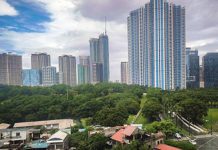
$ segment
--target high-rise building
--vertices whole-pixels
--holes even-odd
[[[103,70],[103,82],[108,82],[109,80],[109,74],[110,76],[109,67],[109,50],[108,37],[106,33],[105,34],[101,34],[99,37],[99,47],[101,56],[100,56],[102,60]]]
[[[121,83],[125,83],[128,84],[129,78],[129,72],[128,69],[129,71],[128,66],[128,62],[121,62]]]
[[[9,85],[22,85],[22,56],[17,55],[8,53],[10,54],[2,53],[4,54],[0,54],[0,84]]]
[[[49,55],[45,53],[35,53],[37,54],[32,54],[31,57],[31,68],[34,69],[41,70],[43,66],[44,67],[51,66],[51,64],[50,55]]]
[[[92,83],[96,84],[95,83],[103,82],[103,73],[102,75],[103,69],[103,64],[101,63],[93,63],[92,66]]]
[[[109,74],[110,76],[109,67],[109,50],[108,37],[106,33],[105,31],[105,33],[100,35],[99,38],[91,38],[89,42],[90,42],[90,55],[91,73],[91,81],[94,82],[93,75],[93,71],[92,66],[94,65],[95,67],[97,63],[98,68],[101,63],[102,65],[102,72],[98,71],[98,73],[101,73],[97,76],[102,76],[103,78],[102,82],[108,82],[109,80]]]
[[[55,85],[57,80],[56,71],[56,67],[48,66],[46,67],[42,67],[42,85],[45,86],[50,86]]]
[[[78,84],[83,84],[90,83],[90,78],[91,80],[90,76],[91,78],[90,71],[90,57],[88,56],[79,56],[78,72]]]
[[[207,88],[218,88],[218,53],[207,53],[203,58],[202,64],[203,63],[204,79],[204,87]]]
[[[50,55],[49,55],[46,53],[34,53],[36,54],[31,54],[31,69],[35,69],[40,71],[40,84],[42,84],[42,67],[52,66],[51,65]]]
[[[187,88],[199,88],[200,86],[200,75],[199,60],[198,51],[196,50],[191,50],[191,48],[186,48],[186,84]]]
[[[200,76],[199,74],[200,77],[200,88],[204,88],[204,74],[203,65],[200,65],[200,69],[199,67],[200,71],[199,70]]]
[[[61,82],[59,83],[61,83],[72,86],[76,86],[77,82],[76,67],[76,57],[69,55],[62,55],[64,56],[59,56],[59,73],[62,74],[62,77],[60,77],[64,80]]]
[[[163,0],[150,0],[150,3],[145,4],[144,6],[131,12],[128,18],[128,44],[129,74],[130,84],[136,84],[160,88],[165,89],[169,89],[186,88],[186,84],[185,49],[185,8],[175,4],[167,2]]]
[[[36,69],[24,69],[22,72],[22,77],[23,85],[26,86],[40,86],[40,71]]]

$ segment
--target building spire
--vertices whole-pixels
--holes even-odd
[[[107,34],[107,30],[106,27],[107,19],[105,15],[105,35]]]

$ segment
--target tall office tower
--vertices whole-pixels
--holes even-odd
[[[93,63],[92,66],[92,83],[96,84],[95,83],[103,82],[103,73],[102,75],[103,69],[103,64],[101,63]]]
[[[137,84],[160,88],[165,89],[169,89],[186,88],[185,53],[185,8],[174,4],[166,2],[163,0],[150,0],[150,3],[145,4],[144,6],[131,12],[128,18],[128,48],[129,70],[129,76],[131,84]]]
[[[128,66],[128,62],[121,62],[121,83],[125,83],[128,84],[129,76],[129,72],[128,69],[129,71]]]
[[[76,67],[76,58],[74,56],[68,55],[62,55],[64,56],[59,56],[59,73],[62,73],[63,84],[69,85],[72,86],[76,86],[77,82]]]
[[[78,84],[83,84],[90,83],[90,57],[88,56],[79,56],[78,72]]]
[[[94,64],[95,68],[97,63],[98,68],[101,63],[102,65],[102,72],[98,71],[96,72],[101,74],[97,75],[98,76],[100,77],[101,75],[103,78],[103,80],[101,81],[96,81],[99,82],[108,82],[109,80],[109,74],[110,76],[109,67],[109,50],[108,37],[105,30],[105,33],[100,35],[99,38],[91,38],[89,42],[90,42],[90,55],[91,73],[91,82],[94,82],[93,76],[93,71],[92,67]]]
[[[57,80],[56,79],[56,67],[48,66],[46,67],[42,67],[42,85],[45,86],[50,86],[55,85]]]
[[[2,53],[4,54],[0,54],[0,84],[9,85],[22,85],[22,56],[17,55],[8,53],[10,54]]]
[[[191,48],[186,48],[186,84],[187,88],[199,88],[200,86],[200,75],[199,60],[198,51],[196,50],[191,50]]]
[[[203,62],[204,78],[204,87],[207,88],[218,88],[218,53],[208,53],[203,57],[203,61],[202,64]]]
[[[32,69],[36,69],[41,70],[43,66],[44,67],[51,66],[51,64],[50,55],[49,55],[45,53],[35,53],[37,54],[32,54],[31,57],[31,67]]]
[[[199,70],[200,76],[199,74],[200,78],[200,88],[204,88],[204,72],[203,67],[204,66],[200,65],[200,72]]]
[[[36,69],[24,69],[22,72],[22,77],[23,85],[26,86],[40,86],[40,71]]]

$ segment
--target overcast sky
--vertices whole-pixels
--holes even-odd
[[[0,0],[0,52],[6,52],[10,51],[23,55],[23,68],[30,68],[30,54],[36,52],[46,52],[52,56],[52,66],[58,66],[58,56],[65,54],[68,54],[76,56],[83,55],[89,55],[89,39],[93,37],[97,37],[100,33],[104,32],[104,17],[107,16],[107,32],[109,37],[110,51],[110,72],[112,81],[120,80],[120,61],[127,61],[128,52],[127,45],[127,30],[126,19],[130,11],[138,8],[149,1],[147,0]],[[198,49],[201,56],[208,52],[213,52],[218,51],[218,0],[168,0],[186,7],[186,45],[194,49]]]

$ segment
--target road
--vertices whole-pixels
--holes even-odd
[[[216,135],[211,135],[213,136],[207,135],[205,136],[198,136],[196,140],[197,144],[197,146],[198,150],[218,150],[218,136]]]

